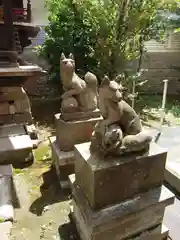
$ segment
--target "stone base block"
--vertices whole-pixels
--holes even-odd
[[[99,109],[95,109],[97,110],[86,112],[81,112],[67,113],[63,113],[62,111],[62,119],[65,121],[83,120],[94,118],[98,118],[101,117],[101,113]]]
[[[135,236],[137,236],[151,228],[158,225],[162,223],[165,209],[165,207],[173,203],[174,199],[174,195],[166,188],[164,186],[153,189],[145,193],[138,195],[132,199],[126,201],[121,203],[104,208],[100,210],[92,210],[87,201],[85,197],[78,186],[74,182],[73,184],[72,176],[70,176],[72,186],[73,202],[73,215],[78,229],[81,236],[83,236],[82,240],[114,240],[118,239],[119,240],[130,239]]]
[[[60,150],[56,140],[56,137],[50,137],[50,145],[51,147],[53,164],[54,164],[59,181],[62,188],[66,188],[70,186],[69,184],[69,180],[68,176],[73,173],[74,173],[74,161],[75,163],[74,151],[65,152]]]
[[[90,204],[93,209],[98,209],[124,200],[131,197],[140,192],[146,191],[150,188],[154,187],[159,186],[163,183],[164,177],[164,172],[166,160],[167,152],[156,144],[152,143],[149,150],[146,154],[140,156],[134,154],[130,156],[118,157],[120,158],[110,157],[104,158],[104,157],[90,151],[90,143],[83,143],[75,146],[75,159],[76,157],[75,165],[76,181],[86,196]]]
[[[10,222],[3,222],[5,223],[0,223],[0,230],[1,236],[1,240],[9,240],[10,238],[11,231],[12,227],[12,223]]]
[[[24,162],[26,161],[27,157],[32,151],[32,142],[29,136],[27,135],[22,135],[18,136],[14,136],[4,137],[0,138],[0,164],[11,164],[15,163]]]
[[[61,119],[61,114],[56,114],[55,117],[55,124],[57,140],[59,147],[62,151],[71,151],[74,149],[74,145],[77,144],[90,141],[95,124],[99,121],[102,120],[102,117],[95,118],[91,118],[87,120],[69,121],[65,121]]]

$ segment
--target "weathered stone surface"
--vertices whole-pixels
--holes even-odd
[[[141,233],[150,228],[162,223],[163,218],[165,209],[166,206],[173,203],[174,195],[168,190],[164,187],[160,187],[149,191],[149,192],[142,194],[130,200],[103,209],[99,211],[93,211],[88,204],[86,199],[79,188],[74,187],[73,192],[73,214],[78,230],[83,233],[84,238],[81,239],[93,239],[104,240],[113,239],[111,240],[120,239],[125,239],[137,234]]]
[[[0,168],[0,177],[6,176],[10,176],[10,178],[13,174],[13,172],[12,165],[1,165]]]
[[[25,128],[23,124],[5,124],[7,125],[0,126],[0,138],[8,136],[26,135],[27,134]]]
[[[58,145],[61,151],[71,151],[74,149],[74,145],[77,144],[90,141],[92,134],[93,129],[95,124],[102,119],[101,117],[97,118],[92,118],[87,120],[75,121],[71,121],[67,122],[62,120],[61,118],[61,114],[56,114],[55,117],[55,123],[56,133]]]
[[[86,112],[82,112],[66,113],[67,112],[62,113],[62,119],[65,121],[83,120],[81,119],[85,120],[86,119],[97,118],[101,117],[101,113],[99,109],[95,109],[97,110]]]
[[[18,136],[14,136],[4,137],[0,138],[0,164],[9,164],[21,162],[25,161],[25,159],[27,156],[32,150],[32,143],[30,137],[27,135],[22,135]]]
[[[9,240],[10,235],[12,226],[12,223],[10,222],[3,222],[5,223],[0,223],[0,228],[1,240]]]
[[[155,187],[161,185],[164,179],[164,172],[166,160],[167,152],[163,149],[157,145],[152,143],[150,146],[149,152],[143,156],[134,155],[115,158],[110,157],[108,158],[104,158],[95,153],[91,153],[89,148],[91,143],[83,143],[75,146],[75,158],[76,156],[75,167],[76,181],[86,196],[90,204],[93,209],[98,209],[108,205],[117,203],[131,197],[136,194],[147,190],[150,188]]]
[[[49,137],[52,154],[52,158],[54,167],[55,167],[57,176],[59,180],[60,184],[62,188],[66,188],[70,186],[68,176],[69,175],[73,173],[74,173],[74,163],[75,159],[74,155],[74,151],[64,152],[59,149],[56,139],[56,137]]]
[[[17,124],[20,123],[27,123],[31,124],[33,121],[32,116],[30,112],[24,112],[22,113],[17,113],[13,115],[10,114],[6,115],[0,115],[0,123],[6,124],[10,124],[14,122]]]
[[[168,236],[169,231],[165,226],[160,224],[160,225],[157,226],[153,228],[149,229],[146,231],[140,234],[140,235],[136,237],[129,238],[126,240],[166,240]]]
[[[0,179],[0,218],[1,222],[4,221],[13,221],[14,215],[14,210],[12,204],[11,185],[12,187],[12,177],[10,176],[1,176]]]

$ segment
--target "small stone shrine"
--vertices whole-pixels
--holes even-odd
[[[79,77],[75,72],[75,62],[74,58],[71,53],[67,59],[63,53],[62,53],[60,61],[60,70],[61,80],[63,85],[64,93],[62,96],[61,109],[61,113],[55,114],[55,119],[56,137],[51,137],[50,140],[51,144],[53,161],[56,168],[57,174],[60,180],[61,187],[69,187],[68,175],[74,173],[74,145],[90,141],[93,129],[96,123],[102,119],[101,114],[98,108],[97,95],[97,79],[95,75],[89,72],[85,75],[84,80]]]
[[[136,113],[122,98],[121,85],[115,81],[110,81],[106,76],[100,87],[99,96],[100,109],[102,113],[104,120],[96,124],[92,137],[91,142],[75,145],[75,174],[69,176],[72,189],[72,219],[75,223],[80,236],[82,240],[165,240],[168,236],[168,230],[163,224],[163,219],[166,206],[174,203],[174,196],[163,184],[167,152],[153,142],[148,132],[143,130],[141,124],[139,116]]]

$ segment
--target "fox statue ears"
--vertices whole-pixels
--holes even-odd
[[[60,59],[60,60],[64,60],[66,58],[64,53],[62,53]]]
[[[106,75],[105,75],[101,83],[100,87],[108,86],[110,84],[110,80],[108,76]]]
[[[62,53],[60,59],[62,60],[66,59],[66,57],[64,53]],[[72,53],[70,53],[68,58],[74,60],[74,57]]]
[[[74,57],[72,53],[69,54],[69,59],[75,60],[74,59]]]

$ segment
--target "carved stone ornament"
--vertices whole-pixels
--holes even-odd
[[[71,53],[67,59],[64,54],[64,53],[61,54],[60,63],[60,72],[61,80],[63,85],[64,93],[62,96],[61,111],[62,115],[65,114],[71,113],[86,112],[91,112],[96,110],[97,108],[97,79],[95,75],[89,72],[87,72],[84,78],[84,80],[79,77],[75,72],[75,62],[74,58],[72,54]]]

